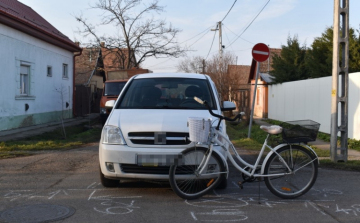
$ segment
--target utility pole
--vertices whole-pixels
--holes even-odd
[[[220,90],[220,94],[222,94],[223,88],[223,79],[222,75],[223,69],[222,71],[223,55],[223,50],[224,46],[222,44],[222,23],[220,20],[217,25],[216,29],[211,29],[211,31],[215,31],[219,30],[219,58],[220,56],[219,65],[219,72],[220,77],[219,78]]]
[[[348,138],[348,94],[349,78],[348,74],[349,56],[349,0],[334,0],[334,25],[333,31],[334,35],[333,40],[333,51],[332,74],[332,84],[331,99],[332,103],[331,108],[331,131],[330,129],[331,136],[330,145],[331,161],[336,162],[341,161],[346,162],[348,157],[348,146],[347,142]],[[339,131],[341,136],[341,144],[339,149],[337,143],[337,138]],[[340,126],[338,126],[338,106],[340,103]],[[339,77],[341,77],[341,92],[339,92]],[[340,59],[340,52],[341,54],[341,62]]]
[[[206,67],[205,63],[205,59],[203,59],[202,62],[202,74],[205,74],[205,65]]]
[[[211,31],[217,31],[218,29],[219,33],[219,52],[220,58],[222,61],[223,50],[224,46],[222,44],[222,23],[220,20],[217,25],[216,29],[211,29]]]

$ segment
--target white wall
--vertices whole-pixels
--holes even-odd
[[[46,115],[57,111],[61,111],[67,102],[69,106],[66,110],[72,110],[73,62],[73,53],[28,35],[4,25],[0,24],[0,96],[0,122],[1,120],[0,130],[11,128],[12,124],[9,122],[20,122],[15,118],[38,114],[44,114],[43,120],[47,120]],[[31,65],[30,84],[30,95],[33,97],[19,97],[19,65],[20,61],[25,61]],[[62,78],[62,64],[68,64],[68,74],[69,78]],[[47,77],[47,67],[52,66],[52,77]],[[41,120],[39,118],[31,124],[40,124]],[[25,112],[25,104],[29,104],[29,110]],[[59,91],[62,91],[62,97]],[[61,98],[63,97],[63,105]]]
[[[274,85],[269,86],[269,93],[268,97],[269,101],[269,108],[268,117],[275,120],[286,121],[310,119],[321,124],[320,131],[326,133],[330,133],[331,121],[331,97],[332,77],[324,77],[321,78],[297,81]],[[348,126],[348,137],[351,138],[360,139],[360,73],[349,74],[349,81]]]

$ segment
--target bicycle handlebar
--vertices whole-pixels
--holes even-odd
[[[207,102],[208,101],[204,101],[197,97],[194,97],[194,100],[201,104],[205,105],[205,106],[208,110],[211,115],[220,119],[221,120],[223,119],[229,121],[236,121],[238,118],[238,122],[240,122],[241,118],[244,113],[242,112],[241,112],[233,118],[224,117],[224,116],[213,113],[212,109],[210,107]]]

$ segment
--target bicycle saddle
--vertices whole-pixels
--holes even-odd
[[[281,127],[277,125],[267,126],[261,125],[260,128],[261,129],[266,132],[270,134],[278,134],[282,132],[282,127]]]

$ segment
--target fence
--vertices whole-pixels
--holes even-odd
[[[274,85],[269,86],[268,99],[268,115],[269,119],[273,119],[283,121],[299,120],[310,119],[320,123],[320,131],[329,134],[331,126],[331,99],[332,77],[324,77],[321,78],[297,81]],[[348,130],[348,137],[360,140],[360,73],[351,73],[349,77]]]
[[[91,113],[99,113],[100,111],[100,101],[102,93],[102,89],[95,89],[94,92],[91,92],[91,88],[81,85],[76,85],[76,92],[75,97],[76,95],[75,104],[75,111],[77,116],[85,116]]]

